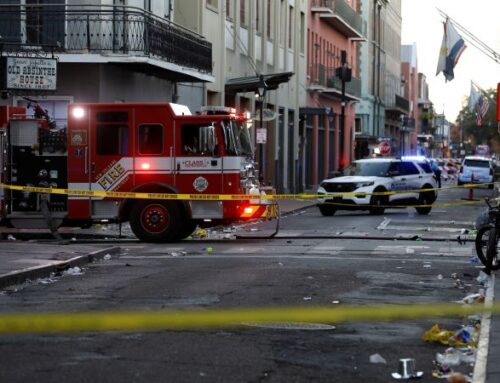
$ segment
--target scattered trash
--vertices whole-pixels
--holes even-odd
[[[399,364],[398,372],[393,372],[392,377],[399,380],[406,379],[404,380],[411,379],[420,378],[424,375],[422,371],[415,371],[415,360],[411,358],[403,358],[405,359],[400,359]]]
[[[480,271],[479,275],[476,279],[476,281],[483,285],[487,284],[490,279],[489,275],[484,272],[485,271]]]
[[[443,275],[442,274],[438,274],[437,277],[438,280],[442,280],[443,279]]]
[[[201,228],[197,228],[193,234],[192,235],[193,238],[206,238],[208,235],[208,233],[206,229]]]
[[[470,257],[468,260],[469,263],[479,263],[479,258],[476,256],[472,256],[474,257]]]
[[[406,249],[406,254],[414,254],[415,252],[416,251],[412,248],[408,247]]]
[[[424,264],[423,267],[426,268],[430,268],[433,266],[430,264]]]
[[[81,268],[77,266],[70,268],[66,270],[61,274],[64,276],[70,276],[68,275],[74,276],[79,275],[83,275],[83,272]]]
[[[212,252],[213,254],[213,248],[211,247],[207,247],[206,249],[207,253],[211,254]]]
[[[305,301],[309,301],[312,300],[312,297],[308,297],[310,296],[306,297],[303,297],[304,302]]]
[[[451,366],[456,366],[460,365],[461,361],[460,352],[456,349],[451,347],[446,350],[444,354],[437,353],[436,356],[436,361],[442,365]]]
[[[468,377],[459,372],[454,372],[450,374],[447,381],[449,383],[467,383],[473,381]]]
[[[338,300],[334,300],[333,299],[332,304],[338,304],[341,302]]]
[[[252,232],[256,232],[260,230],[257,228],[251,228],[250,231]]]
[[[432,361],[436,369],[432,371],[432,377],[437,378],[445,379],[449,377],[450,377],[453,372],[453,371],[448,365],[444,365],[436,361]]]
[[[370,363],[377,364],[387,364],[386,360],[379,354],[377,352],[376,354],[370,355],[369,359]]]
[[[426,342],[434,342],[439,343],[445,345],[461,347],[471,346],[475,346],[477,343],[477,336],[475,328],[468,326],[455,332],[456,331],[452,331],[439,328],[438,324],[434,324],[432,328],[427,331],[423,333],[422,339]]]
[[[103,258],[103,260],[105,260],[106,261],[111,259],[111,255],[110,254],[106,254]]]
[[[278,262],[278,265],[282,267],[283,266],[285,265],[281,262]]]
[[[7,239],[7,240],[12,241],[16,241],[16,239],[12,234],[8,234]]]
[[[170,255],[174,257],[183,256],[184,256],[188,253],[184,251],[179,251],[177,252],[171,252]],[[208,252],[208,249],[207,250]]]
[[[474,293],[468,295],[462,299],[456,302],[459,303],[469,304],[476,303],[484,303],[485,298],[483,293]]]
[[[71,240],[72,241],[77,241],[76,237],[72,237]]]
[[[481,324],[481,320],[480,316],[476,315],[472,315],[467,317],[468,324],[471,326],[477,327],[478,326]]]

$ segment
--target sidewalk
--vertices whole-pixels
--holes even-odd
[[[489,330],[489,339],[486,370],[486,378],[484,381],[488,383],[493,383],[500,382],[500,364],[498,364],[500,352],[500,316],[496,315],[491,317],[491,322]],[[495,301],[495,297],[500,297],[500,281],[500,277],[497,273],[495,277],[493,297],[493,304]]]

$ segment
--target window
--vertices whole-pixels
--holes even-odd
[[[249,24],[247,19],[248,15],[247,4],[247,0],[240,0],[240,25],[244,26],[248,26],[248,24]]]
[[[262,24],[261,17],[261,13],[260,15],[261,9],[261,2],[264,0],[256,0],[256,7],[255,22],[257,34],[262,32],[262,27],[261,22]]]
[[[300,14],[300,29],[299,33],[300,43],[300,53],[304,53],[305,51],[305,15],[302,11]]]
[[[214,125],[186,125],[182,126],[181,139],[182,149],[182,153],[186,155],[211,155],[214,148],[210,146],[215,146],[216,144]]]
[[[266,35],[269,40],[272,40],[272,25],[271,21],[272,17],[272,8],[271,4],[273,0],[267,0],[267,20],[266,31]]]
[[[293,7],[290,6],[289,8],[288,27],[288,48],[291,49],[293,48],[293,35],[294,31],[293,14]]]
[[[413,162],[403,161],[401,164],[401,175],[411,175],[420,174],[419,170],[418,169]]]
[[[161,154],[163,151],[163,126],[155,124],[156,125],[143,125],[139,126],[139,154]]]
[[[128,126],[120,124],[99,124],[97,127],[97,154],[102,155],[128,155]]]
[[[144,10],[150,12],[151,12],[151,0],[144,0]]]
[[[231,19],[232,19],[232,17],[231,10],[232,12],[231,6],[232,0],[226,0],[226,18]]]

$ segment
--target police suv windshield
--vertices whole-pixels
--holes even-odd
[[[345,173],[345,175],[367,176],[386,177],[388,176],[388,173],[391,169],[391,162],[381,162],[377,161],[375,162],[356,162],[350,167],[348,169]]]
[[[253,152],[249,132],[244,122],[232,120],[222,120],[222,128],[224,136],[224,144],[226,153],[229,154],[243,156],[252,156]]]

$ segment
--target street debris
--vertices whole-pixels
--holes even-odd
[[[176,252],[172,252],[169,254],[173,257],[185,256],[188,253],[184,251],[178,251]]]
[[[304,302],[305,301],[309,301],[312,300],[312,297],[308,296],[307,297],[303,297]]]
[[[107,261],[110,260],[112,259],[110,258],[112,258],[110,254],[106,254],[103,258],[103,260]]]
[[[81,268],[77,266],[75,266],[75,267],[67,269],[68,270],[63,271],[62,276],[70,276],[83,275],[83,272]]]
[[[9,241],[14,241],[18,240],[11,234],[8,234],[7,239]]]
[[[466,304],[479,303],[484,303],[485,300],[484,291],[479,291],[481,292],[477,293],[470,294],[465,297],[457,302],[458,303]]]
[[[212,247],[207,247],[206,250],[208,254],[212,254],[214,250]]]
[[[443,279],[443,275],[442,274],[438,274],[437,277],[438,280],[442,280]]]
[[[377,364],[387,364],[387,361],[379,354],[378,353],[370,355],[369,359],[370,363]]]
[[[394,379],[400,380],[417,379],[423,376],[423,371],[415,371],[415,360],[411,358],[403,358],[405,359],[400,359],[399,364],[398,372],[394,372],[391,374]]]
[[[455,348],[451,347],[447,349],[443,354],[439,353],[436,354],[436,360],[439,364],[444,365],[451,367],[460,365],[462,363],[475,363],[476,352],[474,348],[469,347]]]
[[[434,324],[432,328],[427,331],[423,334],[422,339],[426,342],[432,342],[439,343],[445,345],[461,347],[472,346],[476,346],[477,344],[478,332],[476,328],[472,326],[467,326],[457,331],[453,331],[440,328],[438,324]]]

